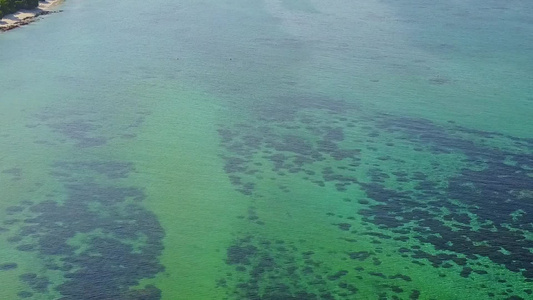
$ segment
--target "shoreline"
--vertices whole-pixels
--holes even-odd
[[[39,16],[60,12],[62,10],[54,10],[54,8],[60,5],[64,0],[41,0],[36,8],[30,10],[26,9],[21,10],[12,14],[7,15],[0,19],[0,33],[9,31],[19,27],[27,25],[35,21],[37,21]]]

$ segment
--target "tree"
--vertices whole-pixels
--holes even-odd
[[[16,12],[17,10],[24,9],[32,9],[38,6],[39,2],[38,0],[0,0],[0,18],[8,14]]]

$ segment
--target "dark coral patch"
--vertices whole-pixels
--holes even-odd
[[[249,260],[251,256],[252,256],[257,252],[257,248],[256,247],[251,245],[242,246],[236,245],[232,245],[234,246],[230,246],[227,250],[227,260],[226,260],[228,264],[249,264],[250,262]]]
[[[127,176],[134,168],[128,163],[104,162],[63,162],[55,164],[53,168],[56,178],[65,187],[65,197],[57,201],[47,200],[35,203],[29,202],[25,204],[28,208],[21,226],[16,228],[18,234],[9,239],[19,251],[35,251],[45,261],[44,266],[48,269],[63,275],[62,284],[54,286],[48,277],[34,273],[24,273],[19,279],[30,287],[33,293],[48,294],[52,286],[65,300],[74,299],[160,299],[160,291],[154,287],[138,290],[131,290],[144,278],[151,278],[164,269],[157,259],[163,249],[162,240],[164,233],[155,215],[138,204],[146,197],[141,188],[119,186],[115,181]],[[84,238],[75,242],[72,238],[79,235]],[[17,214],[24,213],[18,208]]]
[[[19,266],[18,265],[17,263],[3,263],[5,264],[0,264],[0,271],[6,271],[15,269]]]

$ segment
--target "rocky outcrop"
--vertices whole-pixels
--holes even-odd
[[[5,32],[19,27],[27,25],[33,22],[38,20],[40,16],[47,15],[49,14],[62,12],[62,10],[57,10],[53,11],[43,10],[37,9],[39,10],[35,10],[34,15],[26,17],[14,23],[1,26],[0,25],[0,30],[1,32]]]

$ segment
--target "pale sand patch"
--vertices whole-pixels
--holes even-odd
[[[61,4],[65,0],[47,0],[43,1],[39,1],[39,4],[37,8],[29,10],[25,9],[12,14],[7,15],[0,19],[0,31],[5,31],[19,27],[35,21],[38,16],[52,12],[57,5]]]

